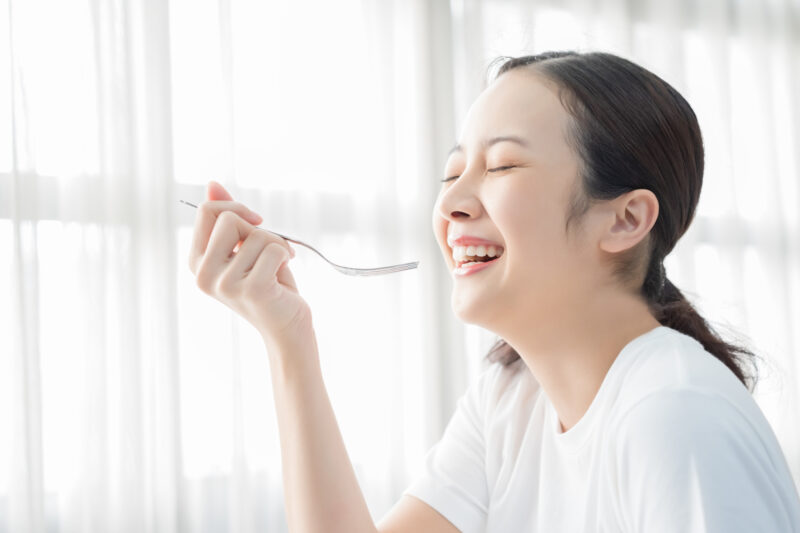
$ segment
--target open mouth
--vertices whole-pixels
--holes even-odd
[[[488,263],[492,262],[500,258],[504,252],[504,248],[497,246],[481,246],[457,246],[452,249],[452,256],[456,264],[456,268],[462,268],[477,264]]]

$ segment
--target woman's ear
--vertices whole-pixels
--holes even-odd
[[[658,201],[653,192],[645,189],[636,189],[620,196],[608,202],[607,227],[603,228],[600,241],[600,248],[604,251],[611,253],[616,253],[624,251],[633,247],[646,237],[657,220],[659,209]]]

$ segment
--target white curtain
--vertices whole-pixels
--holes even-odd
[[[685,95],[699,116],[707,151],[707,175],[696,221],[665,264],[670,278],[692,298],[707,318],[741,332],[767,361],[756,397],[777,433],[796,478],[800,479],[799,391],[800,321],[800,169],[800,78],[800,8],[797,1],[639,2],[384,1],[374,0],[255,2],[233,0],[0,0],[0,251],[0,532],[285,531],[278,438],[267,364],[262,344],[248,324],[197,289],[186,262],[194,211],[177,200],[202,201],[207,180],[217,180],[265,218],[262,226],[314,243],[336,262],[367,267],[419,259],[419,269],[378,278],[346,278],[300,246],[291,268],[313,311],[325,379],[347,448],[374,519],[384,514],[415,475],[426,450],[438,439],[464,387],[482,368],[481,358],[495,338],[485,330],[460,324],[449,309],[450,280],[431,234],[430,215],[447,151],[456,138],[467,109],[485,84],[486,67],[492,58],[554,49],[605,50],[635,60],[663,77]]]

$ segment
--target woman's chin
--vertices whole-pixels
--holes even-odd
[[[465,294],[466,291],[455,289],[452,294],[451,301],[451,307],[456,317],[460,320],[465,323],[481,326],[486,322],[491,313],[491,305],[487,302],[485,297],[477,297],[478,295]]]

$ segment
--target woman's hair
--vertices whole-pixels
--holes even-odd
[[[626,59],[603,52],[580,53],[571,51],[556,51],[521,57],[499,57],[490,64],[490,68],[502,60],[496,78],[513,69],[528,68],[558,86],[560,101],[571,117],[566,137],[579,159],[579,185],[573,192],[567,215],[567,230],[571,221],[579,221],[594,202],[611,199],[638,188],[653,191],[659,203],[658,217],[647,239],[614,259],[614,275],[623,283],[641,283],[641,293],[659,323],[695,338],[703,347],[726,365],[752,393],[757,378],[753,352],[723,340],[664,273],[663,260],[691,224],[699,198],[704,172],[704,149],[698,121],[690,105],[673,87],[651,72]],[[486,356],[489,361],[507,365],[520,358],[519,354],[502,339],[498,340]],[[752,365],[752,375],[747,375],[743,369],[745,361]]]

